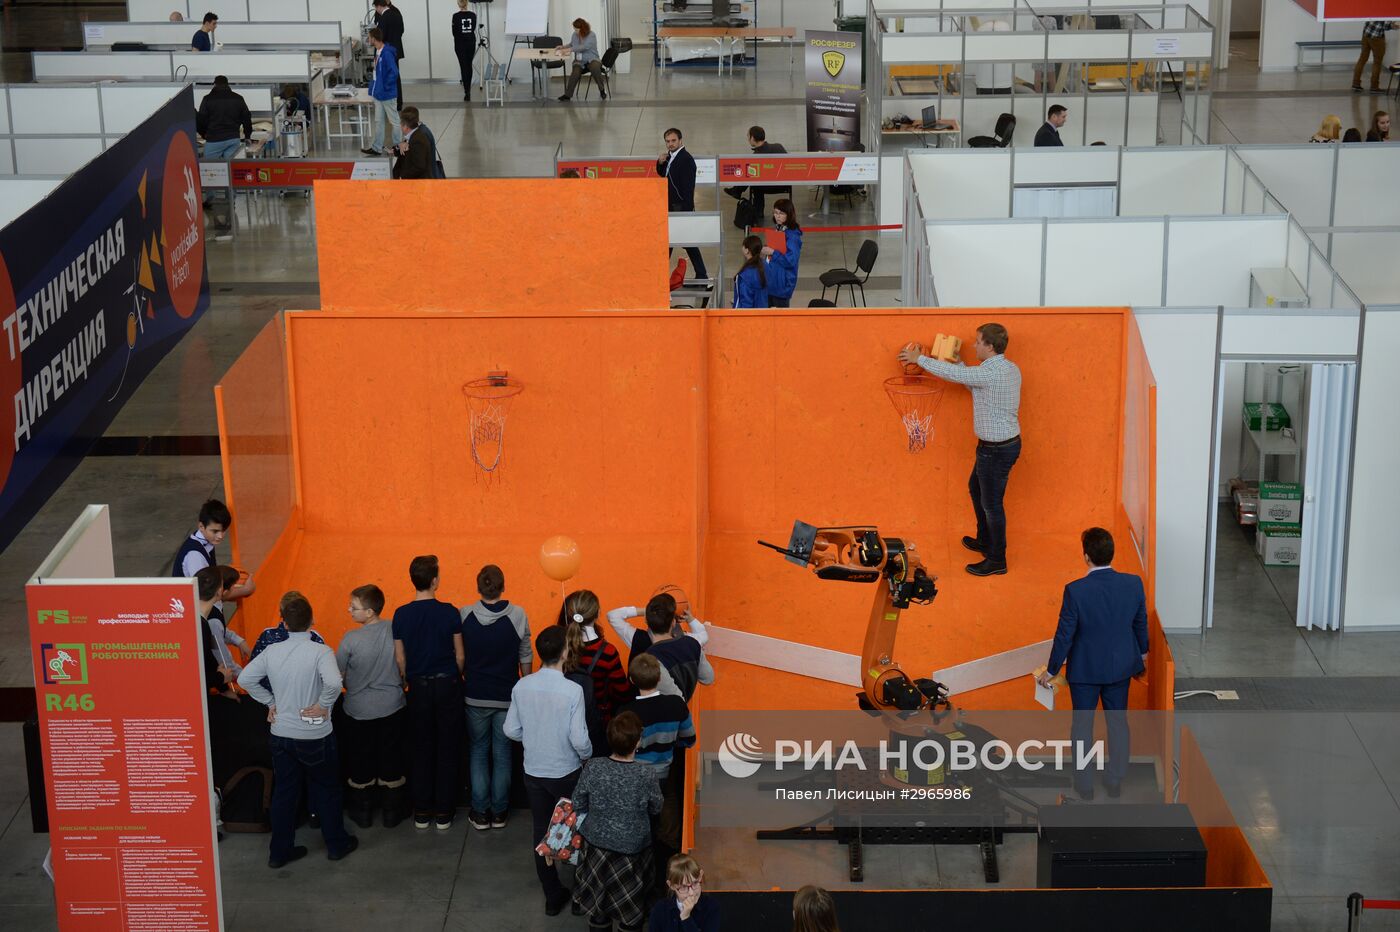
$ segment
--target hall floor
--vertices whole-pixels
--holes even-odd
[[[1295,629],[1281,591],[1226,554],[1219,572],[1237,572],[1235,595],[1220,602],[1213,631],[1170,636],[1183,688],[1235,688],[1241,710],[1268,711],[1271,725],[1255,728],[1249,716],[1205,715],[1198,725],[1212,767],[1275,886],[1275,930],[1344,929],[1344,900],[1353,889],[1384,899],[1400,896],[1400,675],[1400,633],[1334,634]],[[110,455],[91,454],[0,558],[0,686],[31,686],[22,583],[84,504],[110,503],[119,574],[162,575],[201,500],[221,493],[220,462],[200,440],[216,434],[211,388],[266,321],[280,309],[319,306],[312,216],[306,198],[262,196],[245,205],[237,238],[209,243],[212,307],[138,391],[108,432]],[[462,818],[449,833],[415,833],[411,826],[364,831],[361,851],[340,865],[322,866],[318,839],[307,862],[276,872],[266,869],[266,836],[230,834],[221,845],[227,928],[524,930],[585,927],[582,919],[545,917],[527,855],[527,820],[519,813],[505,832],[474,833]],[[802,148],[804,86],[799,72],[789,72],[787,50],[765,49],[757,66],[722,77],[705,68],[652,69],[648,55],[634,54],[634,73],[617,77],[610,101],[532,102],[527,78],[512,83],[505,108],[464,105],[455,85],[409,85],[406,97],[435,131],[450,177],[547,175],[560,142],[566,154],[656,155],[666,126],[680,126],[695,152],[741,152],[748,125],[763,124],[771,140]],[[1385,100],[1351,94],[1346,68],[1264,75],[1237,68],[1221,75],[1213,99],[1213,142],[1302,142],[1329,112],[1361,127]],[[19,725],[0,727],[0,929],[56,929],[49,884],[40,868],[48,839],[30,833]],[[77,44],[81,18],[116,17],[122,4],[10,2],[0,8],[0,68],[9,80],[25,80],[28,48]],[[810,234],[795,306],[819,295],[821,270],[852,265],[865,233]],[[866,293],[870,306],[898,305],[901,239],[886,233]],[[452,233],[414,230],[413,217],[365,217],[364,261],[373,263],[377,237]],[[607,223],[609,218],[558,218],[544,205],[525,205],[509,235],[526,235],[535,223]],[[941,883],[978,883],[974,862],[940,852]],[[869,202],[836,200],[829,221],[871,225],[875,214]],[[798,189],[798,206],[812,226],[822,222],[811,193]],[[587,255],[562,255],[550,277],[566,281],[570,266],[591,261]],[[1366,929],[1400,929],[1400,921],[1383,913],[1367,920]],[[1184,710],[1225,708],[1213,697],[1183,700]],[[725,248],[731,271],[738,253],[738,230]],[[173,443],[125,442],[126,438],[191,438]],[[431,270],[384,269],[386,275],[431,274]]]

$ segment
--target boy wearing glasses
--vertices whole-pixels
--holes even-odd
[[[408,805],[402,741],[406,726],[406,703],[402,681],[396,661],[391,625],[379,616],[386,600],[378,585],[363,585],[351,591],[348,610],[352,621],[359,626],[345,633],[335,654],[345,685],[347,774],[346,813],[360,828],[372,827],[377,803],[383,806],[383,826],[394,827],[407,816]]]

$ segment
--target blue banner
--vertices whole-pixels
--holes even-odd
[[[8,545],[81,460],[141,382],[205,311],[209,302],[201,190],[195,144],[193,92],[188,86],[146,121],[69,178],[50,195],[0,231],[0,513],[0,550]]]

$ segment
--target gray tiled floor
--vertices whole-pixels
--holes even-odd
[[[1400,725],[1392,713],[1340,711],[1249,730],[1201,725],[1208,755],[1275,886],[1275,929],[1311,931],[1343,927],[1342,902],[1353,888],[1378,896],[1400,896]],[[446,835],[415,833],[411,827],[363,832],[364,849],[342,865],[326,866],[312,840],[313,858],[277,873],[265,868],[266,836],[229,836],[221,846],[228,929],[535,929],[582,926],[581,920],[545,918],[527,858],[525,821],[517,817],[506,832],[472,833],[463,823]],[[788,70],[786,51],[764,50],[761,67],[720,79],[707,69],[654,71],[645,55],[635,55],[636,73],[618,79],[611,102],[530,103],[527,82],[512,85],[507,108],[464,107],[454,86],[409,85],[409,97],[436,131],[449,176],[545,175],[561,140],[567,154],[652,155],[666,126],[680,125],[695,152],[740,151],[746,126],[761,123],[773,139],[800,149],[803,130],[801,78]],[[209,312],[139,390],[110,430],[113,435],[213,434],[212,386],[266,320],[280,308],[316,307],[317,270],[311,213],[305,199],[259,197],[236,240],[210,243],[208,255],[215,300]],[[221,489],[219,462],[213,457],[89,458],[0,558],[0,686],[30,684],[22,611],[22,582],[83,503],[110,502],[121,573],[157,573],[187,529],[191,504]],[[1208,636],[1171,637],[1181,676],[1198,678],[1393,675],[1400,666],[1400,635],[1300,632],[1292,625],[1288,580],[1259,566],[1242,537],[1222,535],[1216,626]],[[1327,112],[1361,126],[1381,100],[1348,94],[1345,69],[1261,75],[1248,68],[1249,43],[1238,43],[1242,55],[1220,79],[1213,103],[1212,137],[1223,142],[1285,142],[1306,139]],[[54,929],[50,888],[38,866],[47,840],[29,833],[18,725],[0,727],[0,929]],[[78,15],[111,16],[110,6],[7,4],[5,47],[79,41]],[[863,234],[810,235],[795,306],[820,293],[817,272],[853,263]],[[884,234],[868,303],[897,305],[901,239]],[[979,874],[966,848],[929,852],[940,884]],[[870,204],[834,206],[831,222],[873,223]],[[11,80],[24,77],[23,55],[5,54],[0,64]],[[841,855],[833,850],[814,875],[838,869]],[[798,190],[798,209],[814,214],[809,192]],[[737,255],[738,231],[729,229],[726,255]],[[1400,928],[1383,914],[1366,929]],[[1010,848],[1004,856],[1013,867],[1026,856]]]

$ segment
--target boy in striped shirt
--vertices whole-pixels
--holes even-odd
[[[686,703],[680,696],[660,693],[659,686],[662,670],[660,661],[651,653],[639,653],[632,657],[629,668],[630,678],[639,691],[638,698],[620,709],[618,713],[630,711],[641,720],[643,729],[635,760],[653,768],[661,787],[663,798],[662,810],[657,818],[656,840],[663,853],[678,851],[680,846],[681,814],[680,800],[684,769],[683,757],[672,767],[678,749],[682,751],[695,743],[695,728]]]

